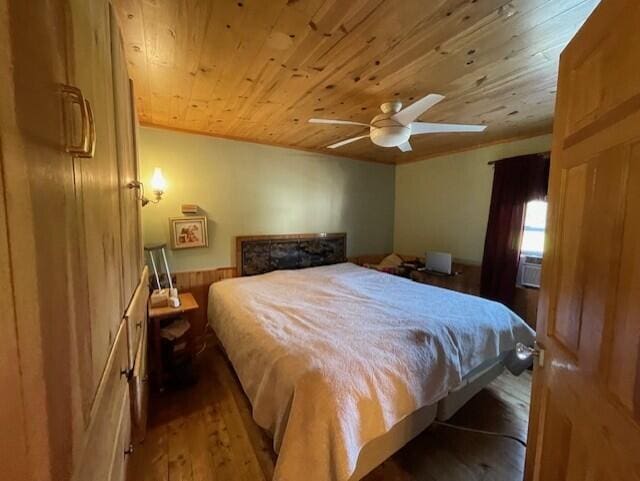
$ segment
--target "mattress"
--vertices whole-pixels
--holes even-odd
[[[274,436],[274,448],[279,454],[274,475],[274,480],[345,481],[358,472],[360,452],[425,407],[424,420],[437,413],[437,403],[462,386],[466,377],[479,366],[512,351],[516,342],[533,343],[534,333],[519,317],[501,304],[346,264],[290,271],[279,271],[258,276],[226,280],[212,285],[209,298],[209,320],[224,348],[252,405],[255,422]]]

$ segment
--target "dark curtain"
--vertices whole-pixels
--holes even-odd
[[[498,301],[510,306],[514,299],[519,259],[519,251],[522,237],[526,202],[545,199],[547,193],[549,170],[549,154],[536,154],[505,159],[495,162],[495,166],[490,212],[485,243],[481,279],[481,296]]]

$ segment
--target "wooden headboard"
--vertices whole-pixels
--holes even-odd
[[[246,276],[259,274],[282,269],[293,269],[334,264],[346,261],[346,233],[315,234],[264,235],[260,236],[242,236],[236,238],[237,271],[239,276]]]

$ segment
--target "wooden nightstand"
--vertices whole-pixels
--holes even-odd
[[[149,305],[149,319],[151,331],[152,345],[156,385],[160,391],[164,390],[164,377],[165,373],[162,356],[161,333],[162,323],[167,320],[185,315],[193,327],[193,323],[191,318],[194,312],[200,307],[191,293],[186,292],[179,294],[180,302],[180,306],[176,308],[170,307],[163,307],[151,308]],[[187,351],[192,354],[193,347],[192,328],[188,330],[187,339]]]

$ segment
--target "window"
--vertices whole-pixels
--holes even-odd
[[[533,257],[542,257],[544,244],[544,236],[546,220],[547,205],[547,201],[531,201],[526,204],[524,229],[521,247],[521,255]]]

